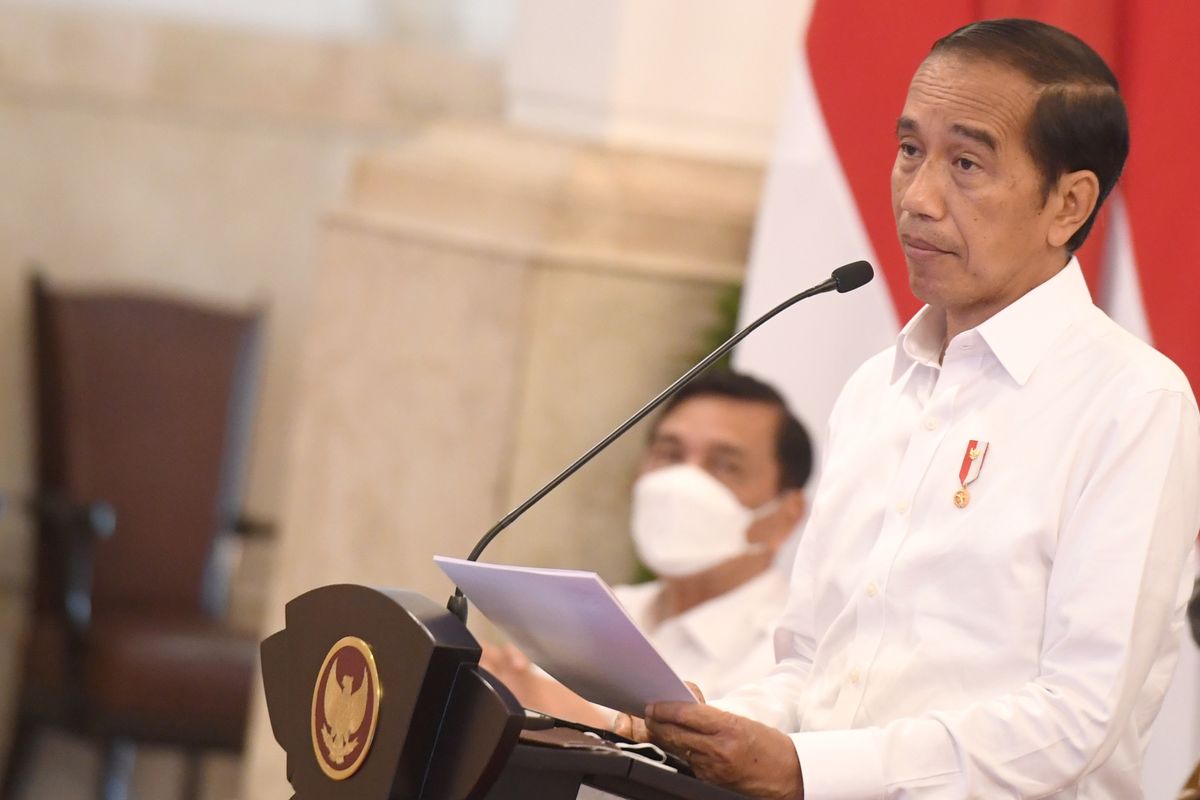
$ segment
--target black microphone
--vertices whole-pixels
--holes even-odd
[[[837,293],[845,293],[861,287],[872,280],[874,274],[872,266],[866,260],[861,260],[839,267],[832,272],[831,277],[835,284]],[[786,302],[783,307],[800,298],[798,297]],[[768,312],[767,318],[773,315],[776,311]]]
[[[482,536],[468,556],[467,561],[476,561],[491,541],[530,508],[594,457],[735,346],[758,327],[796,303],[811,296],[835,290],[840,293],[852,291],[869,282],[874,274],[872,266],[864,259],[836,268],[828,279],[785,300],[733,335],[625,421],[520,505],[511,511]],[[465,623],[467,618],[467,600],[458,586],[448,602],[447,608]]]

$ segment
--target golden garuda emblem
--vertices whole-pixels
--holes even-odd
[[[353,678],[349,675],[342,676],[342,685],[339,691],[335,678],[338,671],[336,657],[329,673],[323,701],[327,723],[321,727],[321,734],[333,764],[341,765],[347,755],[358,745],[358,739],[350,737],[359,731],[366,711],[369,676],[364,668],[358,690],[352,690]]]
[[[347,779],[360,767],[368,752],[376,729],[381,693],[375,662],[369,646],[358,637],[345,637],[337,642],[328,652],[320,669],[314,689],[311,720],[313,746],[318,763],[326,775],[335,780]]]

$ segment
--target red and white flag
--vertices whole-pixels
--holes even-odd
[[[1200,213],[1200,155],[1191,140],[1200,128],[1200,4],[1187,0],[931,0],[914,5],[878,0],[816,0],[802,42],[798,67],[765,184],[741,311],[745,323],[786,297],[825,278],[837,266],[866,257],[876,266],[878,279],[851,294],[808,304],[770,323],[739,347],[736,364],[777,384],[823,446],[825,420],[842,385],[859,363],[892,343],[900,327],[921,305],[910,293],[890,205],[889,178],[896,148],[894,128],[911,76],[935,39],[972,20],[1008,16],[1031,17],[1068,29],[1092,45],[1116,72],[1130,117],[1132,152],[1123,177],[1079,255],[1094,298],[1113,318],[1172,358],[1200,388],[1200,325],[1190,306],[1200,303]],[[1187,646],[1147,757],[1146,797],[1173,797],[1200,753],[1200,662]]]

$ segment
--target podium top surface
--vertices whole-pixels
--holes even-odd
[[[689,776],[650,764],[640,759],[618,752],[565,749],[522,743],[517,745],[509,761],[509,769],[544,773],[555,772],[579,776],[583,784],[620,796],[642,800],[746,800],[745,796],[701,781]]]

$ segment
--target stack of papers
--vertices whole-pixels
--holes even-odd
[[[595,703],[641,717],[647,704],[662,701],[696,702],[689,689],[642,633],[608,587],[595,572],[507,566],[438,556],[433,560],[462,591],[472,604],[499,627],[531,660],[571,690]]]

